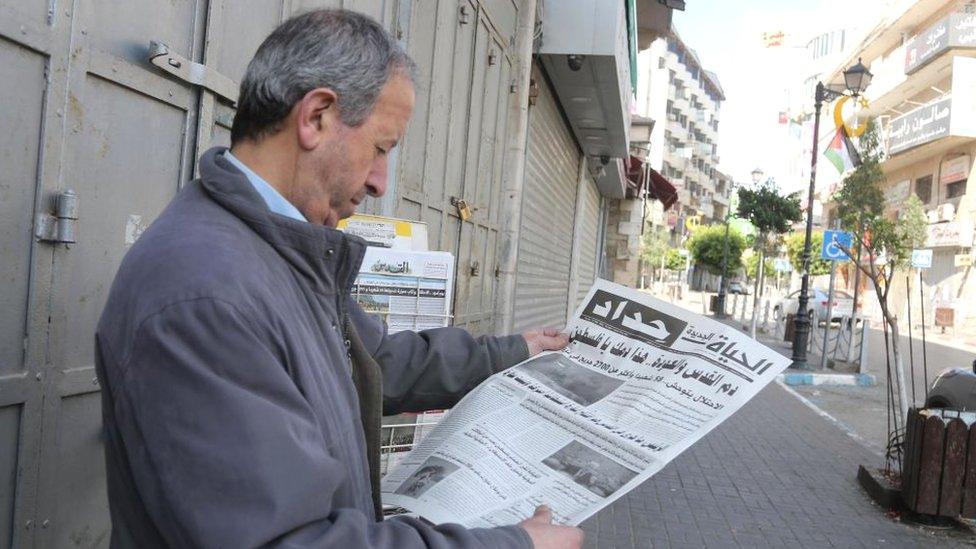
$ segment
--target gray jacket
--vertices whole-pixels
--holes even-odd
[[[115,547],[372,547],[530,547],[530,540],[522,528],[466,529],[456,525],[433,526],[411,519],[376,520],[374,496],[380,399],[385,414],[449,407],[487,376],[528,357],[522,336],[474,338],[457,328],[387,334],[383,322],[364,313],[348,294],[364,254],[365,242],[332,229],[272,214],[246,179],[213,148],[201,158],[200,177],[182,191],[129,251],[116,277],[96,335],[96,365],[101,382],[109,497]]]

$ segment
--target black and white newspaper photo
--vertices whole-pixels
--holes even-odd
[[[548,504],[557,523],[576,525],[648,479],[745,404],[789,364],[789,360],[737,330],[626,287],[598,279],[566,328],[572,339],[565,350],[540,354],[492,377],[464,398],[383,480],[383,504],[398,506],[437,523],[451,522],[473,527],[511,524],[531,515],[537,505]]]

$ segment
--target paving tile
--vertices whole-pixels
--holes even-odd
[[[731,418],[663,469],[660,473],[583,524],[588,534],[586,547],[593,549],[653,548],[814,547],[973,547],[976,539],[932,533],[891,520],[860,490],[855,477],[858,465],[878,463],[881,458],[824,419],[776,384],[771,385]]]

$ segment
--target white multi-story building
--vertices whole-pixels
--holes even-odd
[[[864,40],[825,77],[825,84],[842,87],[844,69],[861,59],[875,75],[865,94],[871,101],[865,113],[880,122],[886,158],[881,165],[886,177],[886,212],[896,220],[905,200],[914,193],[923,203],[930,220],[927,247],[933,250],[932,267],[923,271],[922,290],[928,319],[934,318],[932,307],[946,319],[952,316],[955,326],[976,324],[976,309],[970,305],[976,296],[976,286],[970,277],[976,216],[976,192],[968,184],[976,151],[976,2],[954,0],[923,0],[892,3]],[[917,280],[910,289],[897,277],[888,301],[896,311],[904,312],[909,290],[918,297]]]
[[[638,56],[637,114],[655,120],[648,151],[648,163],[677,188],[678,200],[663,217],[670,226],[682,228],[686,219],[696,217],[703,223],[723,220],[727,206],[730,185],[717,186],[718,142],[719,113],[725,96],[716,73],[704,69],[695,51],[688,46],[673,28],[669,36],[657,40]]]

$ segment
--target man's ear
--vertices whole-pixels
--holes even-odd
[[[310,150],[315,148],[336,129],[336,125],[339,123],[336,93],[329,88],[317,88],[308,92],[294,107],[298,142],[301,149]]]

